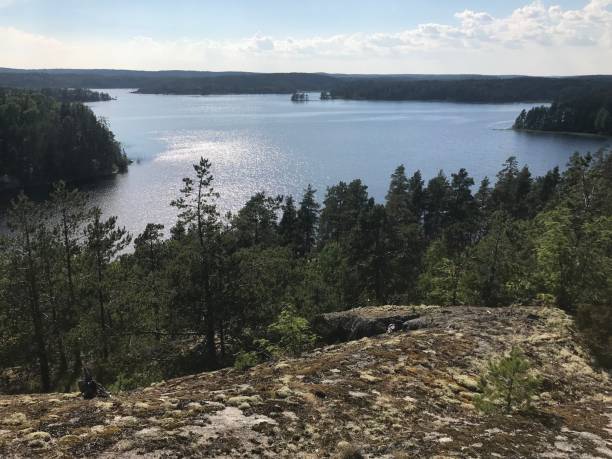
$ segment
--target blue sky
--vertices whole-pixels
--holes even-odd
[[[611,73],[612,25],[612,0],[511,0],[497,1],[467,0],[416,1],[410,0],[307,0],[296,2],[274,0],[176,1],[148,0],[0,0],[0,66],[27,67],[74,67],[228,69],[263,71],[283,70],[386,73],[515,73],[550,74]],[[575,59],[568,62],[568,52],[573,52]]]
[[[240,38],[258,33],[302,37],[318,34],[329,34],[363,32],[395,32],[424,23],[454,23],[454,14],[464,10],[485,11],[496,16],[507,15],[527,2],[514,0],[492,1],[475,0],[471,1],[445,0],[440,1],[390,0],[309,0],[298,2],[275,0],[178,0],[174,1],[160,0],[37,0],[17,1],[4,8],[0,17],[0,25],[15,27],[33,32],[65,38],[95,37],[128,38],[137,35],[154,36],[162,40],[188,36],[195,38]],[[577,0],[544,1],[548,5],[558,5],[568,8],[579,8],[587,2]]]

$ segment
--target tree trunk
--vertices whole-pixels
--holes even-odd
[[[48,359],[42,319],[42,315],[40,309],[38,285],[37,285],[30,238],[30,234],[26,231],[25,237],[27,258],[28,267],[27,274],[30,292],[30,311],[34,329],[37,356],[39,361],[41,384],[41,390],[44,392],[49,392],[51,388],[49,364]]]
[[[216,355],[215,332],[215,317],[213,305],[211,303],[210,299],[210,295],[207,293],[208,300],[206,302],[206,350],[207,357],[210,362],[212,366],[216,365]]]
[[[104,305],[103,293],[102,288],[102,262],[100,254],[98,252],[96,262],[97,268],[97,272],[98,282],[97,289],[99,305],[100,324],[102,344],[102,348],[103,360],[106,361],[108,360],[109,354],[107,338],[106,333],[106,313]]]
[[[220,341],[220,354],[222,359],[224,359],[225,355],[225,338],[224,325],[222,320],[220,323],[219,329]]]

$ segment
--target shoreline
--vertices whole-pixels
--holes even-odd
[[[494,130],[509,131],[538,134],[550,134],[581,137],[600,139],[607,139],[612,140],[612,136],[600,134],[579,132],[569,131],[556,131],[544,130],[528,129],[506,128],[494,128]]]

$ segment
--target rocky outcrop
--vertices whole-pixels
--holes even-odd
[[[327,343],[345,342],[386,333],[388,331],[397,331],[402,329],[405,323],[412,321],[420,317],[429,308],[422,306],[399,306],[389,305],[385,306],[362,307],[345,311],[323,314],[314,319],[312,325],[315,332]]]
[[[244,372],[228,369],[170,380],[143,389],[102,400],[83,400],[76,394],[53,394],[0,397],[0,457],[111,457],[313,458],[348,457],[347,452],[360,452],[364,457],[392,459],[438,457],[490,458],[495,457],[538,457],[549,458],[612,457],[612,385],[608,374],[593,367],[588,356],[574,334],[572,320],[559,309],[513,308],[490,309],[461,307],[457,308],[425,308],[419,312],[427,327],[389,333],[325,347],[299,358],[263,364]],[[519,344],[543,378],[543,391],[534,401],[534,412],[505,415],[483,415],[472,404],[478,389],[478,377],[490,357]]]

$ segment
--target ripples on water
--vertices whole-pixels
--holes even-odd
[[[477,181],[486,176],[493,178],[507,156],[516,155],[521,164],[527,163],[534,175],[540,175],[556,165],[563,166],[573,151],[593,151],[608,144],[606,140],[568,136],[519,133],[507,130],[522,108],[530,108],[529,104],[486,105],[413,102],[312,101],[300,104],[291,103],[286,95],[236,96],[173,96],[132,94],[127,90],[106,90],[118,100],[90,104],[97,115],[105,117],[130,157],[135,160],[128,173],[99,183],[91,188],[94,201],[108,214],[118,215],[120,223],[133,233],[141,232],[147,222],[162,222],[169,228],[175,220],[175,210],[168,205],[179,193],[182,177],[192,174],[192,165],[202,156],[212,161],[216,187],[221,194],[219,203],[222,213],[238,210],[253,193],[262,190],[275,194],[294,194],[298,198],[309,182],[319,190],[318,199],[322,201],[325,188],[342,180],[362,178],[375,198],[382,201],[386,192],[390,173],[402,162],[409,173],[420,168],[427,179],[443,169],[449,174],[464,166]]]

